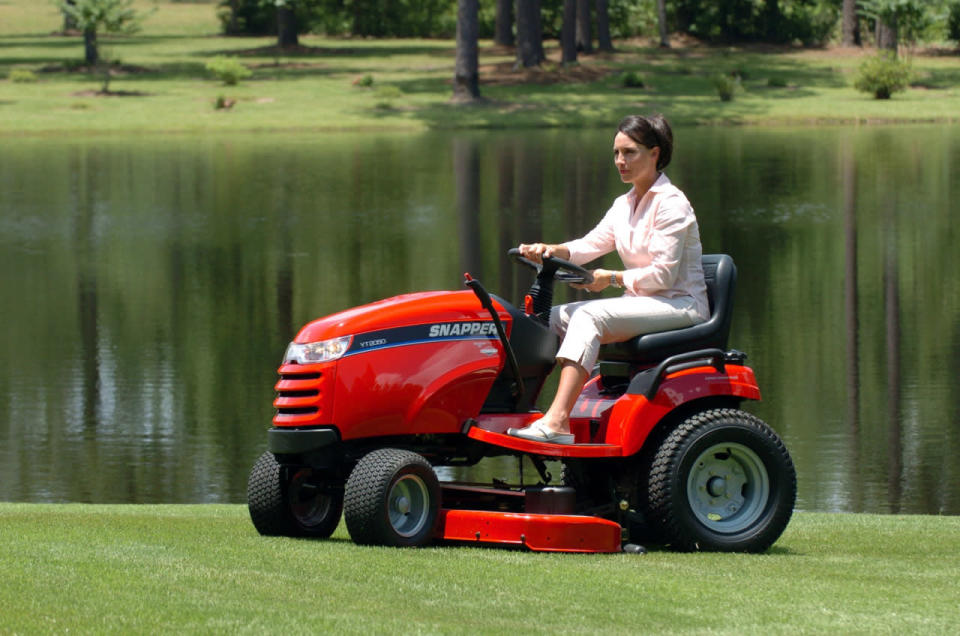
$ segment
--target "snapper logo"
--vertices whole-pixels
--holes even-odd
[[[446,340],[495,340],[499,338],[493,321],[461,321],[402,327],[372,332],[355,336],[346,356],[395,347],[428,343]]]
[[[464,322],[444,323],[431,325],[429,331],[429,338],[435,338],[458,336],[476,336],[483,337],[496,335],[495,324],[491,321],[485,322]]]

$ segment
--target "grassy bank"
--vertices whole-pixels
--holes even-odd
[[[348,540],[343,525],[329,542],[258,537],[241,506],[123,506],[0,504],[0,633],[78,632],[461,633],[828,633],[956,633],[960,628],[956,574],[960,569],[960,518],[797,514],[782,539],[765,555],[681,554],[655,551],[646,555],[556,555],[461,547],[402,550],[357,547]]]
[[[548,61],[540,71],[514,71],[512,52],[483,41],[480,49],[482,105],[466,107],[449,104],[454,52],[453,41],[335,39],[305,35],[298,51],[276,51],[270,38],[221,38],[212,3],[139,2],[144,8],[157,6],[137,37],[102,37],[105,57],[115,61],[110,96],[96,95],[101,83],[97,74],[82,66],[82,38],[55,34],[61,20],[48,2],[5,0],[0,3],[0,135],[84,132],[138,132],[256,130],[421,130],[429,128],[486,127],[607,126],[627,112],[663,111],[677,124],[767,124],[837,122],[959,121],[960,57],[951,50],[917,51],[912,60],[917,75],[912,88],[888,101],[876,100],[851,88],[853,74],[867,51],[771,49],[682,45],[664,51],[644,41],[620,41],[614,54],[582,56],[579,64],[562,68],[555,42],[547,42]],[[217,84],[204,67],[216,55],[235,56],[254,71],[252,77],[233,87]],[[732,102],[721,102],[711,81],[719,73],[739,73],[743,88]],[[624,88],[623,73],[635,72],[643,82],[642,88]],[[36,81],[13,82],[13,70],[33,72]],[[228,109],[214,110],[218,97],[233,105]],[[373,79],[370,87],[356,84],[364,76]]]

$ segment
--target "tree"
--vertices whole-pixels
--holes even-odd
[[[932,21],[930,0],[863,0],[860,4],[862,13],[868,17],[876,20],[876,30],[877,48],[890,50],[895,57],[901,39],[910,43],[915,42]]]
[[[516,20],[517,42],[516,48],[517,58],[516,65],[526,68],[539,66],[545,58],[543,47],[540,11],[541,7],[540,0],[516,0]]]
[[[576,41],[577,50],[589,55],[593,52],[592,39],[592,34],[591,5],[590,0],[577,0]]]
[[[610,30],[609,7],[609,0],[596,0],[595,5],[597,32],[598,50],[610,52],[614,50]]]
[[[576,27],[576,16],[577,4],[576,0],[564,0],[563,9],[563,18],[561,30],[561,49],[562,53],[561,60],[562,64],[570,64],[577,61],[577,52],[575,31]]]
[[[62,10],[63,15],[64,19],[63,28],[63,32],[66,33],[77,29],[77,25],[74,17],[68,11]],[[75,5],[75,0],[65,0],[65,3],[69,5]]]
[[[283,48],[295,47],[299,45],[297,19],[292,5],[295,0],[272,0],[276,6],[277,24],[277,47]]]
[[[134,0],[63,0],[58,6],[64,14],[70,16],[84,35],[85,57],[87,65],[96,65],[100,60],[98,41],[98,33],[103,32],[114,34],[130,35],[138,31],[145,16],[132,7]]]
[[[842,11],[842,44],[847,47],[860,46],[861,42],[859,24],[856,8],[856,0],[843,0]]]
[[[480,96],[478,80],[478,36],[479,32],[478,11],[479,4],[478,0],[458,0],[455,71],[453,100],[457,102],[471,102],[477,100]]]
[[[514,13],[513,9],[514,5],[513,0],[496,0],[495,17],[495,25],[494,42],[499,45],[508,46],[513,46],[515,42],[513,31]]]
[[[669,30],[667,22],[666,8],[666,4],[665,0],[657,0],[657,12],[659,32],[660,41],[659,46],[663,48],[670,48],[669,35]]]

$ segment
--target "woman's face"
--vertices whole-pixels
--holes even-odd
[[[623,182],[635,184],[639,181],[654,179],[657,173],[656,166],[660,151],[659,147],[649,148],[638,143],[623,132],[618,132],[614,141],[614,161]]]

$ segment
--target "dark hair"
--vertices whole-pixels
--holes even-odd
[[[650,148],[659,147],[660,151],[656,169],[661,171],[667,167],[672,157],[673,141],[672,131],[668,122],[660,113],[649,116],[630,115],[621,120],[618,130],[628,136],[637,143]]]

